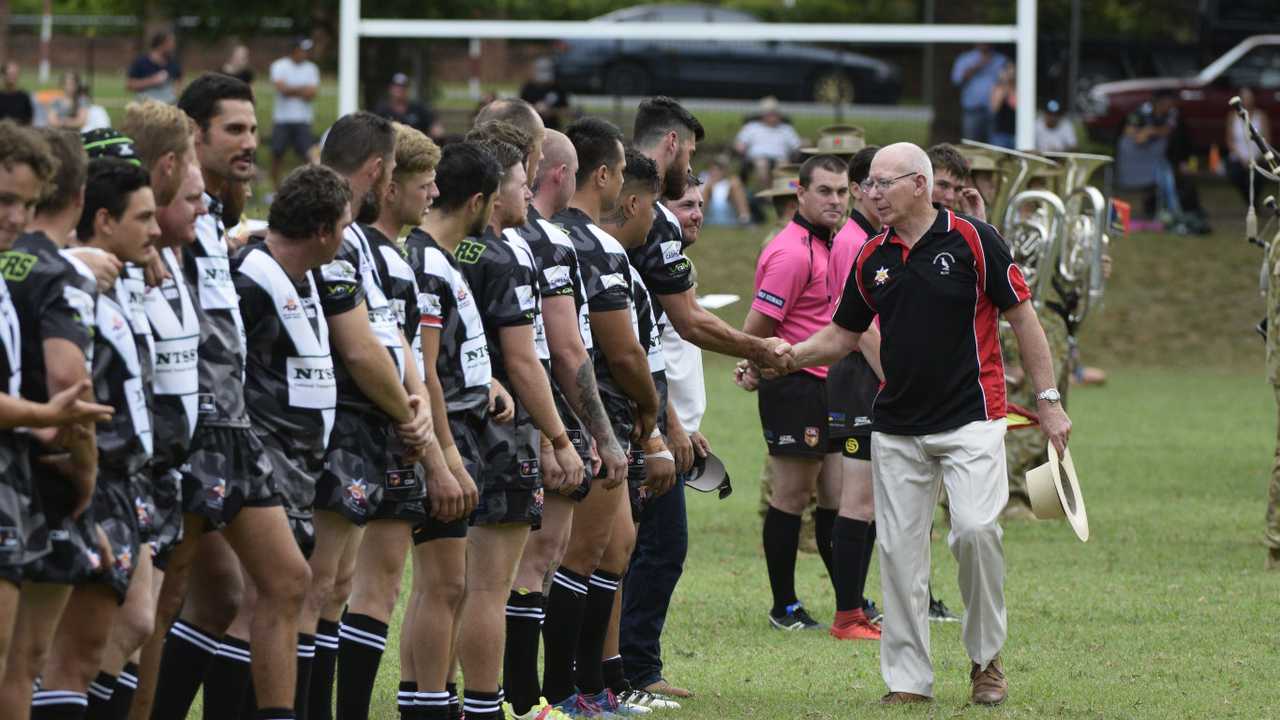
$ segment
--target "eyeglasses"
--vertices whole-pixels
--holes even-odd
[[[863,192],[868,193],[873,189],[877,189],[882,193],[887,192],[890,187],[899,180],[918,174],[918,172],[913,171],[888,180],[882,179],[873,180],[869,179],[859,184],[859,186]]]

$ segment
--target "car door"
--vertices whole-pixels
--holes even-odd
[[[758,42],[713,40],[716,36],[715,24],[725,22],[756,22],[752,16],[742,13],[695,5],[691,6],[666,6],[658,11],[665,22],[707,22],[707,39],[682,43],[676,65],[676,70],[682,94],[712,97],[758,97],[765,82],[758,76],[769,67],[769,44]]]

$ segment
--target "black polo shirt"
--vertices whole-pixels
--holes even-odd
[[[1006,416],[1004,371],[998,335],[998,314],[1030,298],[1030,291],[1003,238],[991,225],[941,208],[934,224],[910,250],[891,227],[867,242],[859,254],[832,321],[850,331],[863,332],[878,314],[882,336],[881,359],[886,381],[874,405],[874,431],[903,435],[924,435],[953,429],[970,422],[996,419]]]

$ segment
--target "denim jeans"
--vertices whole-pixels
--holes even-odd
[[[962,108],[962,137],[982,142],[989,142],[991,137],[993,114],[989,107]]]
[[[623,584],[623,602],[620,629],[620,648],[628,680],[634,688],[641,689],[662,679],[661,636],[672,595],[681,576],[688,548],[688,531],[685,498],[685,475],[680,475],[672,489],[663,496],[646,501],[641,517],[628,573]]]
[[[1166,160],[1161,160],[1157,165],[1155,171],[1155,184],[1162,209],[1176,216],[1181,215],[1182,211],[1173,169],[1170,163]]]

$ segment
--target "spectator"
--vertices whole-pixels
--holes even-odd
[[[801,139],[792,125],[781,115],[777,99],[769,95],[761,100],[759,116],[748,120],[739,131],[734,141],[734,150],[743,156],[754,173],[753,181],[761,185],[769,185],[772,168],[779,163],[788,162],[802,145]]]
[[[47,124],[52,127],[68,129],[78,132],[83,131],[87,122],[91,102],[85,92],[78,74],[74,72],[68,71],[63,74],[61,85],[63,96],[55,100],[50,107]]]
[[[126,89],[137,94],[139,100],[146,99],[154,99],[161,102],[172,103],[177,99],[177,84],[181,76],[181,69],[176,59],[176,39],[173,33],[168,31],[160,31],[151,38],[150,51],[136,58],[127,70]]]
[[[1152,100],[1145,103],[1129,115],[1117,147],[1116,167],[1118,184],[1121,188],[1134,189],[1155,188],[1154,200],[1159,203],[1161,220],[1166,223],[1173,222],[1183,214],[1173,169],[1167,154],[1171,136],[1179,122],[1174,93],[1170,90],[1161,90],[1156,92]],[[1154,203],[1147,202],[1148,216],[1156,215]]]
[[[233,48],[227,60],[222,67],[223,73],[241,80],[247,84],[252,85],[255,75],[250,62],[250,56],[248,46],[238,42]]]
[[[1008,62],[1002,54],[994,52],[989,44],[981,43],[957,57],[952,69],[951,78],[953,85],[959,88],[962,113],[962,129],[963,137],[985,142],[990,141],[992,129],[991,93],[999,78],[1001,71]]]
[[[273,126],[271,138],[272,163],[271,170],[273,186],[278,188],[282,172],[281,162],[288,150],[292,148],[300,161],[306,163],[314,141],[312,126],[314,115],[313,100],[317,92],[320,80],[319,68],[308,58],[314,46],[312,39],[303,37],[296,41],[289,55],[279,58],[270,67],[270,78],[276,90],[273,112]]]
[[[10,60],[4,64],[3,73],[3,90],[0,90],[0,119],[10,119],[22,125],[31,125],[34,115],[34,108],[30,94],[26,91],[19,88],[20,76],[20,68],[17,62]]]
[[[569,109],[568,95],[559,84],[555,78],[553,61],[549,58],[543,57],[534,62],[532,76],[520,90],[520,98],[533,105],[542,118],[546,128],[559,130],[565,122]]]
[[[1235,111],[1231,109],[1228,113],[1226,125],[1226,170],[1231,182],[1236,186],[1245,202],[1249,202],[1250,163],[1259,157],[1260,152],[1247,131],[1244,122]],[[1249,113],[1252,126],[1270,143],[1271,137],[1269,116],[1257,105],[1255,96],[1250,88],[1240,88],[1237,93],[1245,110]]]
[[[801,152],[807,155],[815,155],[826,154],[835,155],[847,160],[866,146],[865,137],[865,132],[862,128],[851,125],[832,125],[820,129],[818,141],[815,146],[801,148]]]
[[[445,133],[443,124],[433,110],[423,104],[411,100],[409,91],[410,79],[405,73],[397,72],[392,76],[387,92],[387,98],[375,109],[375,114],[416,129],[426,135],[438,144],[442,141]]]
[[[716,156],[710,163],[700,179],[701,191],[705,200],[704,223],[710,225],[727,225],[748,224],[752,223],[752,215],[747,201],[745,189],[740,179],[729,172],[728,158],[724,156]]]
[[[992,113],[990,143],[1010,149],[1016,148],[1016,119],[1017,97],[1015,67],[1013,63],[1006,63],[1001,70],[996,84],[992,89],[990,99],[990,109]]]
[[[1059,101],[1052,99],[1046,103],[1043,113],[1037,118],[1035,128],[1035,149],[1039,151],[1064,152],[1075,151],[1078,143],[1073,122],[1064,116]]]

